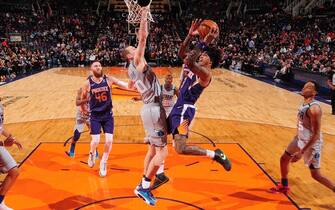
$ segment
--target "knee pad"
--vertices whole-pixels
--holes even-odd
[[[113,141],[113,134],[107,133],[105,133],[105,142],[108,143],[112,143]]]
[[[73,139],[76,143],[79,139],[81,135],[81,133],[76,129],[74,132]]]
[[[99,134],[97,135],[91,135],[92,139],[92,141],[91,142],[95,144],[99,144],[100,140],[100,135]]]

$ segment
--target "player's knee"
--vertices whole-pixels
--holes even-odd
[[[97,135],[91,135],[92,138],[91,143],[92,144],[99,144],[100,140],[100,135],[99,134]]]
[[[14,179],[15,179],[19,176],[20,172],[18,167],[15,167],[11,169],[8,171],[8,176],[9,176]]]
[[[289,162],[292,157],[286,150],[282,155],[280,159],[281,164],[282,163]]]
[[[113,134],[107,133],[105,133],[105,141],[106,143],[111,144],[113,141]]]
[[[75,129],[73,137],[73,139],[75,142],[79,140],[81,135],[81,133],[76,129]]]

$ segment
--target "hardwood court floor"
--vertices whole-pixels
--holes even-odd
[[[108,165],[109,175],[105,178],[99,178],[98,173],[99,161],[93,169],[87,168],[87,152],[88,144],[78,144],[76,159],[65,157],[62,144],[48,143],[42,143],[24,163],[21,169],[22,174],[17,181],[16,185],[9,193],[6,203],[15,209],[63,209],[149,209],[153,208],[134,196],[133,191],[141,178],[143,169],[142,165],[147,146],[142,144],[115,144]],[[228,209],[232,210],[239,209],[260,210],[258,209],[277,210],[283,209],[291,210],[298,209],[284,194],[273,194],[266,191],[273,183],[238,144],[219,144],[218,146],[224,149],[234,163],[234,170],[228,173],[219,165],[204,157],[178,156],[170,147],[170,154],[166,163],[166,172],[171,178],[169,183],[153,191],[158,200],[156,205],[158,209]],[[202,144],[203,147],[211,147],[211,145]],[[99,152],[104,148],[101,144]]]
[[[207,143],[209,138],[217,143],[240,143],[251,155],[274,179],[279,180],[279,159],[286,146],[294,136],[297,110],[302,98],[299,95],[229,71],[215,70],[213,81],[203,94],[197,103],[197,114],[192,126],[193,132],[190,136],[190,142]],[[25,147],[23,151],[19,151],[15,148],[9,148],[13,155],[18,161],[22,161],[40,142],[63,142],[71,136],[74,123],[75,110],[74,102],[76,91],[83,83],[88,73],[87,69],[77,68],[57,68],[28,77],[0,87],[0,96],[5,107],[5,125],[16,137],[22,141]],[[291,196],[301,207],[308,207],[313,209],[335,209],[334,194],[330,191],[314,181],[309,175],[309,171],[301,161],[292,167],[290,172]],[[130,101],[131,96],[113,88],[114,95],[113,99],[116,129],[115,130],[115,143],[142,143],[144,134],[139,115],[140,103],[135,103]],[[324,144],[322,156],[322,169],[325,174],[335,181],[335,174],[333,169],[335,164],[335,118],[330,115],[330,105],[322,104],[323,113],[322,128],[324,134]],[[175,68],[160,68],[155,70],[162,79],[167,72],[172,72],[175,79],[174,83],[178,85],[180,70]],[[106,73],[127,81],[126,73],[122,68],[105,68]],[[84,132],[81,141],[88,142],[90,137]]]

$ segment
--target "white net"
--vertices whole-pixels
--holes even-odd
[[[152,15],[150,11],[150,3],[149,5],[145,7],[141,7],[138,3],[137,0],[124,0],[128,8],[128,11],[129,13],[127,18],[127,22],[131,24],[137,24],[141,22],[142,11],[145,9],[149,10],[147,17],[148,20],[152,22],[154,22]]]

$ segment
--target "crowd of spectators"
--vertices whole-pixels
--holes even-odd
[[[106,13],[99,15],[86,12],[71,14],[65,14],[55,11],[51,14],[38,14],[22,10],[15,12],[8,12],[0,13],[0,37],[5,38],[1,40],[0,53],[0,82],[12,79],[21,74],[27,74],[54,67],[67,66],[84,66],[91,60],[99,59],[104,66],[112,66],[121,63],[120,50],[131,44],[136,44],[136,35],[128,36],[128,25],[126,21],[126,14],[120,13]],[[150,24],[148,59],[160,65],[181,65],[177,55],[180,38],[175,27],[176,21],[168,14],[156,15],[156,22]],[[20,42],[13,42],[9,40],[10,36],[18,34],[24,39]]]
[[[195,7],[186,7],[182,14],[163,14],[155,15],[155,22],[150,24],[147,57],[149,61],[154,62],[158,65],[165,65],[176,66],[181,64],[178,54],[178,49],[182,39],[192,19],[197,18],[209,18],[215,20],[220,26],[220,37],[217,43],[223,54],[222,66],[234,70],[240,70],[252,73],[261,73],[264,66],[271,65],[278,66],[279,72],[289,72],[290,68],[295,68],[320,73],[326,72],[335,67],[335,17],[318,17],[312,16],[293,18],[286,14],[281,9],[274,9],[270,13],[254,15],[248,15],[243,18],[224,21],[224,5],[215,2],[204,4],[203,0],[199,1],[192,0]],[[113,12],[109,13],[97,14],[90,12],[78,12],[69,14],[55,10],[41,14],[26,10],[18,10],[9,12],[0,12],[0,38],[5,38],[1,40],[0,53],[0,81],[12,79],[21,74],[27,74],[49,68],[63,66],[85,66],[90,60],[99,59],[105,67],[121,63],[120,50],[127,46],[135,43],[137,39],[128,35],[128,26],[126,22],[126,14]],[[18,34],[24,39],[20,42],[11,42],[9,38],[11,34]]]

